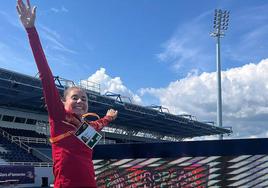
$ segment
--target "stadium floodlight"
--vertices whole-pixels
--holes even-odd
[[[229,16],[230,12],[225,10],[226,11],[222,11],[221,9],[216,9],[215,12],[213,26],[214,30],[211,34],[211,36],[216,37],[223,37],[224,35],[224,30],[225,32],[228,28],[229,22]]]
[[[216,38],[216,56],[217,76],[217,125],[220,127],[222,127],[222,103],[221,84],[221,71],[220,52],[220,38],[221,38],[225,35],[224,32],[228,29],[229,21],[229,14],[230,12],[226,10],[224,11],[220,9],[216,9],[215,12],[214,16],[213,27],[214,31],[211,34],[211,36]],[[223,139],[223,135],[220,135],[219,139],[221,140]]]

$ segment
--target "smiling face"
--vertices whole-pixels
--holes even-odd
[[[65,110],[73,113],[81,117],[83,114],[87,113],[88,109],[88,99],[86,94],[85,91],[82,90],[78,88],[74,87],[75,88],[68,89],[63,102],[64,104]]]

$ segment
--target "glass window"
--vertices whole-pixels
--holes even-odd
[[[14,116],[4,115],[3,116],[2,121],[13,122],[14,118]]]
[[[30,124],[35,125],[37,121],[38,120],[31,119],[27,119],[26,124]]]
[[[27,118],[17,117],[15,119],[16,124],[17,123],[25,123],[26,119]]]

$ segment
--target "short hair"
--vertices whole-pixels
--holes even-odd
[[[64,100],[66,100],[67,95],[71,92],[69,91],[75,90],[76,89],[81,91],[85,93],[86,97],[87,95],[86,90],[80,87],[76,86],[70,86],[72,87],[68,87],[68,88],[64,90],[63,99]]]

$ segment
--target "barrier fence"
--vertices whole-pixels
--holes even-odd
[[[133,144],[107,145],[100,145],[95,148],[94,155],[94,163],[98,187],[125,187],[179,187],[188,188],[193,187],[197,188],[214,187],[268,187],[268,139],[242,139],[238,140],[196,141],[192,142]]]

